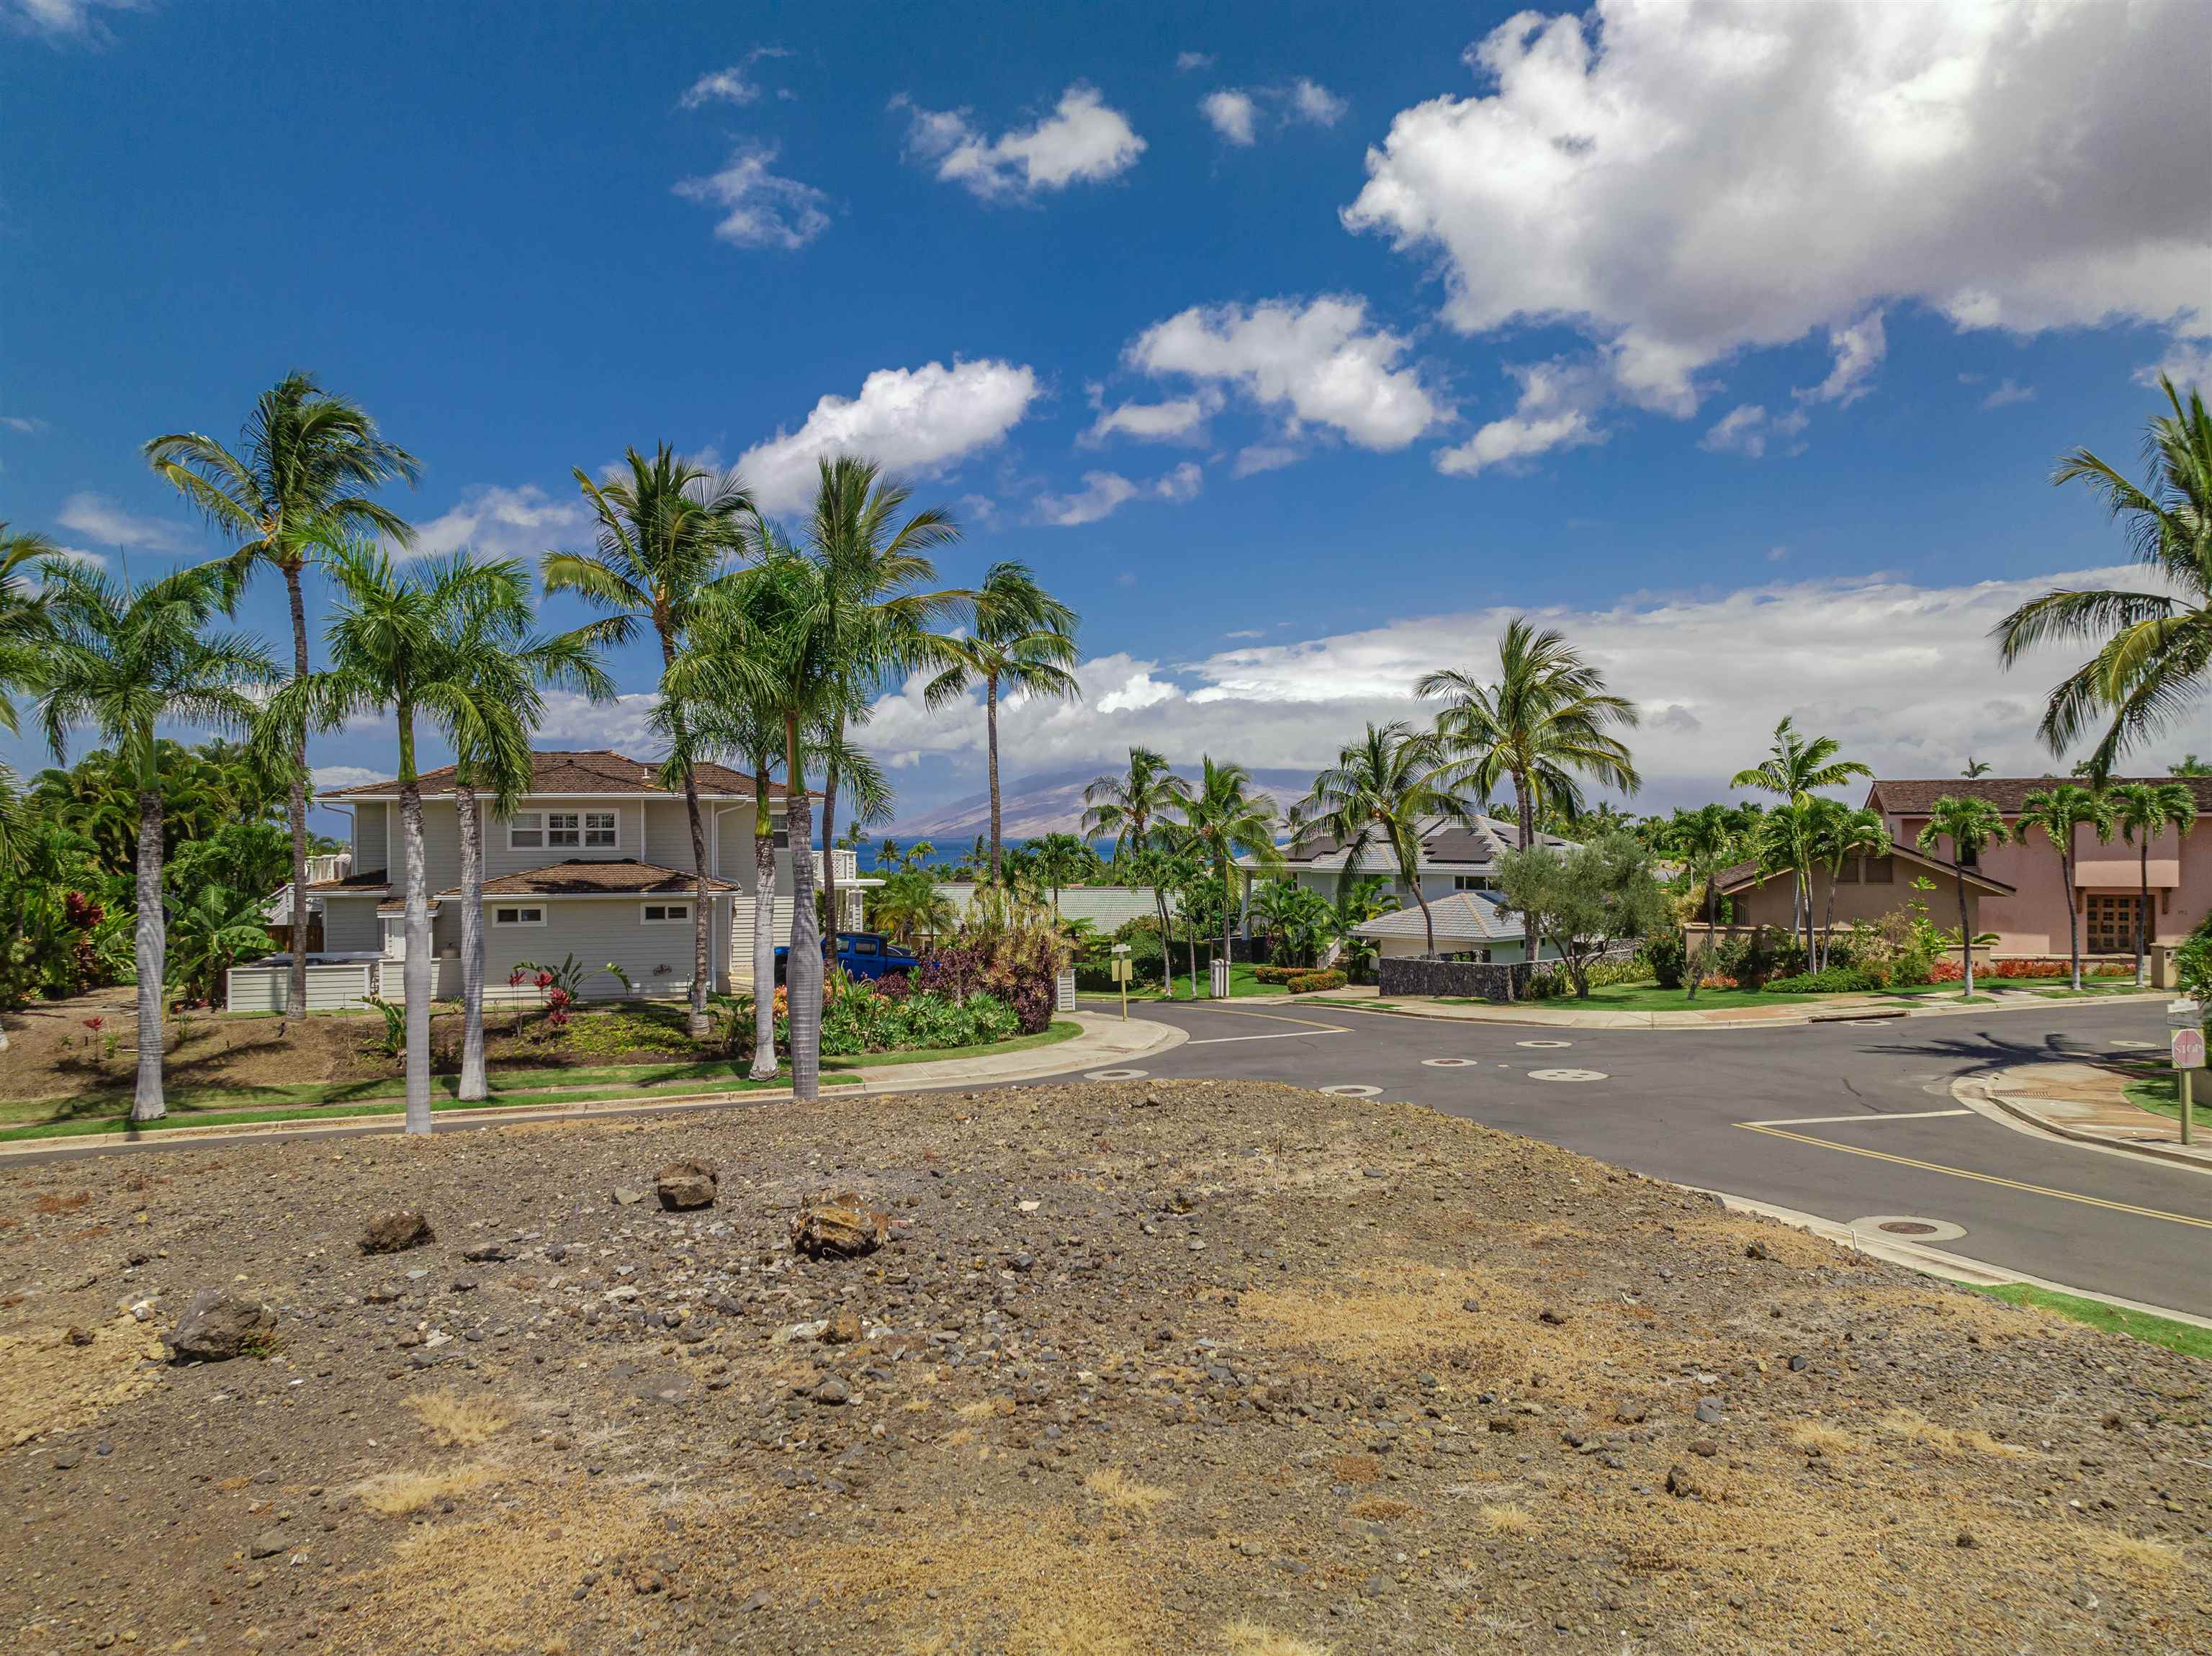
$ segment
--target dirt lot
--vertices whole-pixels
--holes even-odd
[[[380,1051],[385,1021],[376,1013],[319,1014],[303,1019],[240,1017],[203,1012],[172,1017],[167,1032],[167,1083],[173,1088],[251,1089],[299,1083],[355,1083],[400,1078],[403,1061]],[[129,1089],[133,1071],[137,1020],[131,991],[127,986],[58,1003],[39,1003],[6,1016],[10,1048],[0,1063],[0,1101],[43,1099]],[[518,1038],[514,1013],[496,1008],[487,1013],[487,1059],[504,1069],[606,1064],[665,1056],[689,1059],[711,1056],[685,1034],[682,1006],[648,1004],[614,1012],[586,1011],[573,1016],[568,1036],[548,1038],[538,1013],[531,1011]],[[440,1073],[458,1073],[463,1020],[457,1011],[433,1017],[434,1068]],[[618,1028],[630,1039],[612,1040],[599,1034]],[[84,1022],[94,1016],[104,1021],[97,1034]],[[106,1052],[111,1036],[117,1052]]]
[[[0,1622],[19,1651],[1008,1653],[1008,1656],[1310,1656],[1316,1652],[2202,1651],[2212,1647],[2212,1366],[1937,1286],[1590,1161],[1424,1112],[1249,1083],[1177,1083],[828,1101],[644,1125],[542,1128],[120,1158],[0,1172]],[[156,1345],[197,1288],[228,1286],[276,1309],[260,1357],[170,1367]],[[803,1195],[846,1187],[892,1216],[893,1241],[865,1259],[796,1258],[786,1229]],[[664,1214],[653,1199],[657,1171],[686,1156],[720,1165],[714,1208]],[[410,1252],[367,1257],[356,1246],[370,1216],[400,1204],[423,1209],[438,1237]]]

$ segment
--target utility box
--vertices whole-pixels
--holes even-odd
[[[1230,998],[1231,962],[1224,958],[1216,957],[1210,962],[1210,994],[1216,998]]]

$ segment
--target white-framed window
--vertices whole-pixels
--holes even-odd
[[[507,820],[507,842],[510,849],[540,849],[544,844],[544,813],[527,811],[517,813]]]
[[[618,819],[617,812],[610,811],[549,811],[544,813],[545,844],[550,846],[610,849],[618,846]]]
[[[1480,892],[1492,889],[1492,882],[1489,876],[1455,875],[1453,890],[1462,892],[1471,891]]]
[[[647,925],[669,924],[690,924],[692,918],[692,906],[687,902],[662,903],[655,902],[643,905],[641,922]]]
[[[499,926],[543,926],[545,923],[544,910],[542,905],[495,905],[492,910],[493,924]]]

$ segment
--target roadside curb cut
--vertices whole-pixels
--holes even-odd
[[[1772,1218],[1863,1255],[1966,1285],[1988,1287],[2020,1283],[2212,1331],[2212,1318],[2152,1303],[2136,1301],[1992,1265],[1968,1257],[1893,1239],[1871,1240],[1849,1226],[1803,1212],[1719,1192],[1701,1191],[1718,1199],[1728,1210]]]
[[[894,1069],[848,1081],[823,1080],[822,1100],[1020,1083],[1054,1077],[1123,1059],[1153,1056],[1183,1044],[1189,1034],[1178,1027],[1146,1020],[1129,1020],[1130,1028],[1149,1032],[1140,1044],[1086,1045],[1105,1023],[1119,1034],[1122,1021],[1080,1011],[1058,1014],[1083,1024],[1083,1034],[1052,1045],[1002,1056],[1008,1067],[967,1076],[904,1078]],[[401,1113],[299,1118],[285,1120],[165,1128],[135,1140],[119,1133],[0,1142],[0,1168],[15,1161],[29,1162],[66,1151],[80,1156],[112,1156],[177,1147],[256,1140],[273,1135],[310,1137],[406,1137]],[[526,1106],[434,1114],[433,1133],[538,1124],[579,1124],[639,1116],[686,1114],[791,1101],[794,1094],[785,1087],[754,1090],[672,1092],[669,1095],[595,1099],[586,1096]],[[987,1057],[940,1061],[942,1067],[1003,1061]],[[937,1066],[924,1059],[908,1067],[920,1071]]]
[[[1983,1071],[1960,1077],[1951,1083],[1952,1096],[1978,1113],[2034,1136],[2054,1138],[2088,1149],[2121,1156],[2149,1159],[2205,1174],[2212,1174],[2212,1167],[2204,1156],[2189,1154],[2164,1145],[2101,1137],[2076,1131],[2047,1119],[2001,1095],[1991,1087],[1991,1072]]]

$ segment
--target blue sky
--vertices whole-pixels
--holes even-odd
[[[1644,708],[1650,804],[1699,796],[1748,761],[1784,712],[1840,734],[1886,771],[1952,771],[1967,752],[2039,770],[2031,726],[2049,672],[1996,673],[1985,629],[2048,576],[2119,563],[2122,547],[2085,496],[2047,485],[2053,458],[2078,443],[2132,463],[2158,362],[2202,375],[2212,315],[2212,242],[2200,160],[2212,145],[2212,81],[2190,7],[1603,7],[1507,25],[1508,7],[1394,7],[1389,27],[1339,6],[1091,9],[542,4],[527,9],[0,1],[0,516],[138,571],[216,548],[137,456],[159,430],[235,431],[255,393],[295,367],[363,403],[426,464],[421,488],[394,499],[434,546],[521,555],[581,539],[570,475],[660,440],[736,464],[781,508],[822,448],[852,440],[884,455],[969,527],[947,578],[1020,556],[1083,613],[1085,704],[1016,710],[1010,775],[1100,766],[1134,740],[1310,769],[1369,718],[1407,716],[1415,671],[1483,659],[1505,613],[1552,611]],[[872,733],[916,810],[979,786],[981,717],[932,716],[893,694]],[[562,707],[546,744],[640,746],[638,702]],[[329,772],[389,769],[389,734],[366,725],[317,743]],[[282,593],[269,587],[246,619],[277,637]],[[619,664],[634,699],[653,682],[643,656]],[[2166,746],[2212,746],[2207,719]]]

